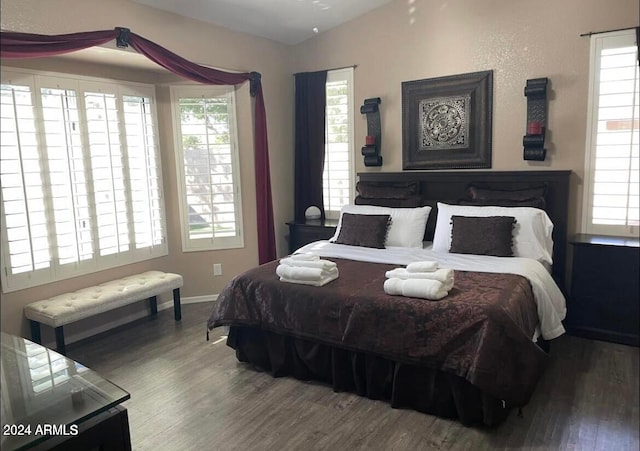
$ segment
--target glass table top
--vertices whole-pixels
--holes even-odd
[[[0,332],[1,340],[0,361],[1,419],[2,431],[0,446],[3,450],[18,449],[32,446],[54,435],[75,435],[79,424],[114,407],[130,398],[130,394],[81,364],[41,345],[34,343],[27,339]]]

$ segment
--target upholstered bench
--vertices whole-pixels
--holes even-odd
[[[40,324],[45,324],[55,329],[56,344],[58,352],[65,354],[65,347],[63,326],[68,324],[148,298],[152,316],[157,314],[157,295],[173,290],[174,316],[176,321],[181,320],[180,289],[183,285],[183,277],[177,274],[154,271],[150,271],[129,276],[91,287],[30,303],[24,307],[25,316],[30,320],[31,334],[33,341],[41,343]]]

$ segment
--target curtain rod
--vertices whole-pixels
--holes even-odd
[[[357,64],[353,64],[353,65],[346,66],[333,68],[329,69],[326,69],[326,71],[340,70],[343,69],[351,68],[355,69],[359,66]],[[300,73],[304,73],[305,72],[299,72],[299,73],[295,73],[293,74],[294,76]],[[310,72],[314,72],[316,71],[312,71]]]
[[[580,34],[580,37],[588,36],[605,33],[612,32],[629,30],[639,28],[637,27],[625,27],[627,28],[622,28],[610,30],[591,32]]]

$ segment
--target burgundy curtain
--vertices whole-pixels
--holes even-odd
[[[317,71],[319,72],[301,73],[295,74],[295,145],[294,204],[295,220],[304,222],[305,216],[305,210],[310,206],[316,206],[320,209],[322,218],[324,218],[323,189],[323,175],[325,154],[326,88],[327,71]]]
[[[12,32],[0,32],[0,58],[30,58],[59,55],[103,44],[116,38],[118,47],[130,45],[138,52],[170,71],[185,78],[204,84],[235,85],[249,81],[251,96],[255,98],[254,107],[255,173],[257,208],[259,259],[260,264],[276,259],[274,224],[270,177],[266,116],[260,76],[258,72],[230,73],[195,64],[144,38],[124,28],[117,28],[113,30],[94,31],[51,36]]]

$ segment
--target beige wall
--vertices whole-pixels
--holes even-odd
[[[581,182],[583,177],[589,62],[589,38],[578,36],[586,32],[638,26],[639,0],[500,1],[496,0],[397,0],[364,16],[296,46],[291,54],[294,72],[318,70],[357,64],[354,75],[356,109],[369,97],[381,97],[383,167],[365,168],[359,152],[366,134],[366,117],[357,113],[355,128],[357,171],[402,171],[401,82],[488,70],[494,70],[492,170],[571,170],[575,172],[572,182],[570,232],[578,231],[581,214]],[[524,89],[527,79],[545,77],[550,78],[547,144],[548,156],[545,162],[525,162],[522,157],[522,137],[525,132],[526,104]]]
[[[267,113],[273,194],[277,243],[280,255],[287,251],[285,222],[289,220],[293,210],[292,135],[292,106],[291,71],[288,66],[289,47],[274,42],[172,15],[124,0],[89,0],[81,2],[67,0],[35,1],[2,0],[1,21],[2,30],[54,34],[107,29],[122,25],[194,62],[235,71],[257,71],[261,73]],[[169,105],[169,89],[161,83],[177,79],[167,73],[118,68],[69,60],[41,59],[2,61],[3,66],[15,66],[144,82],[157,84],[158,113],[169,248],[169,256],[25,290],[2,294],[0,299],[1,313],[1,330],[23,335],[28,333],[27,323],[23,316],[22,308],[28,302],[88,286],[133,273],[154,269],[182,273],[186,282],[181,294],[185,297],[213,296],[234,276],[258,263],[253,148],[253,119],[248,84],[240,86],[237,93],[244,232],[245,248],[220,251],[182,252],[181,245],[174,146]],[[124,315],[138,315],[146,309],[143,302],[114,313],[67,326],[67,336],[82,335],[89,329],[111,322]],[[223,276],[213,277],[213,263],[223,263]],[[170,299],[170,295],[161,297],[161,301]],[[45,330],[45,339],[52,336]]]
[[[636,26],[639,13],[637,0],[571,0],[538,2],[485,0],[398,0],[349,23],[319,35],[293,48],[148,8],[125,0],[86,0],[81,2],[69,0],[1,0],[1,27],[6,30],[51,34],[107,29],[122,25],[192,61],[232,70],[262,72],[268,123],[276,233],[280,255],[286,252],[285,222],[293,217],[293,156],[292,73],[358,64],[355,74],[355,101],[357,109],[367,97],[381,97],[383,167],[365,169],[359,151],[366,133],[366,118],[356,114],[356,170],[401,171],[401,82],[492,69],[494,73],[492,170],[570,169],[576,173],[572,180],[570,233],[578,230],[581,211],[581,182],[583,177],[589,55],[589,39],[578,35],[584,32]],[[245,250],[181,253],[173,144],[166,105],[167,89],[158,88],[161,140],[170,252],[168,257],[1,296],[2,331],[27,334],[22,308],[26,302],[144,270],[157,269],[185,274],[184,296],[203,296],[218,293],[231,276],[257,263],[252,147],[248,143],[241,148]],[[546,162],[527,162],[522,159],[522,137],[525,128],[526,102],[523,91],[527,78],[550,77],[548,138]],[[119,71],[85,66],[87,74],[117,76]],[[223,262],[224,276],[216,279],[211,276],[213,262]],[[87,329],[111,317],[97,319],[77,325],[76,330]],[[249,108],[248,97],[240,95],[241,105],[245,119]],[[246,143],[252,137],[245,127],[241,140]],[[157,74],[144,74],[156,82]]]

